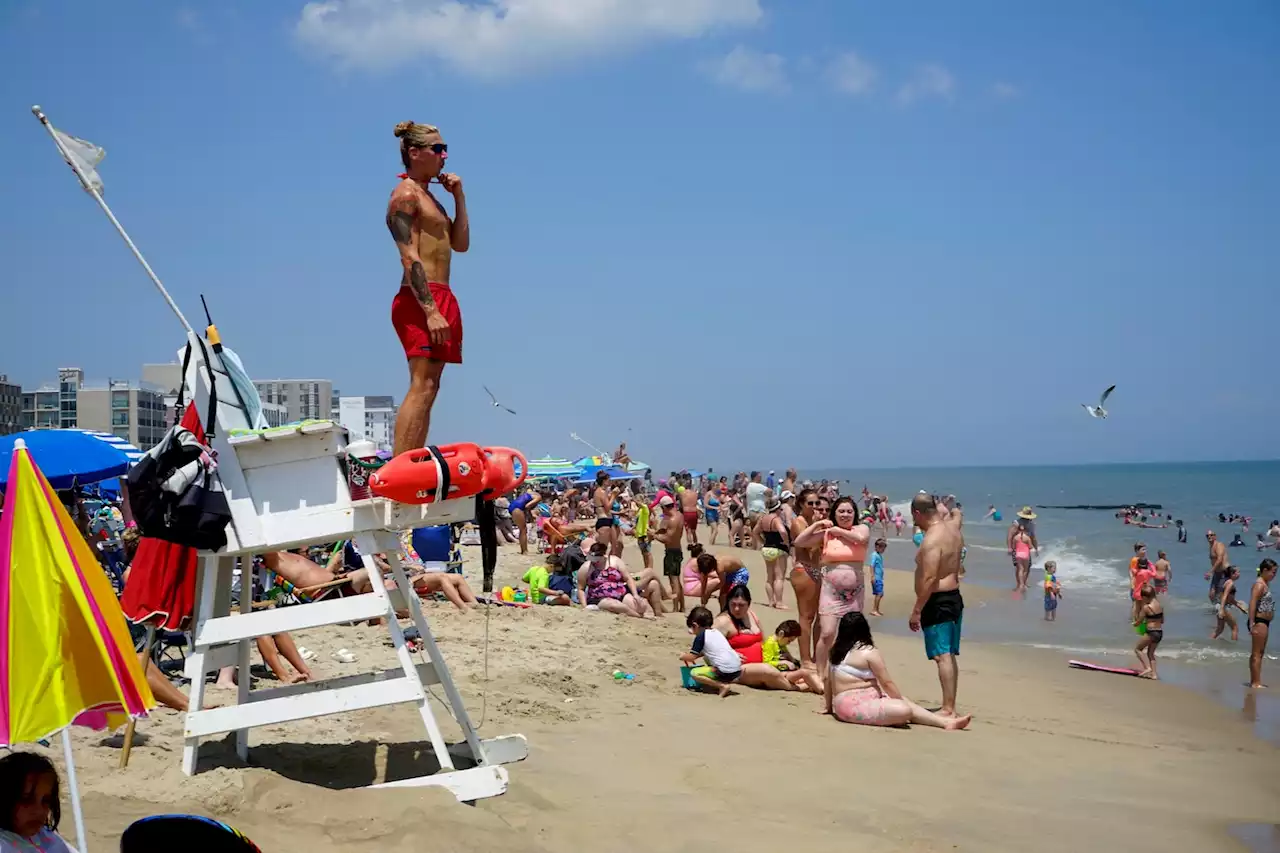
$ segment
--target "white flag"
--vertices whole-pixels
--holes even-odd
[[[64,150],[64,159],[78,167],[95,191],[101,194],[103,190],[103,184],[94,167],[105,158],[105,151],[100,147],[88,141],[68,134],[50,126],[52,132]]]

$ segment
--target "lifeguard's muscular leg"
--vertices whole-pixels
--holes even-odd
[[[424,447],[429,430],[431,411],[438,393],[445,362],[426,358],[411,358],[409,362],[410,386],[400,406],[395,425],[394,454]]]

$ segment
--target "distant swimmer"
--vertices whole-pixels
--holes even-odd
[[[988,510],[983,519],[984,520],[989,518],[997,522],[1002,521],[1002,512],[993,505],[991,505]]]
[[[1220,597],[1220,593],[1228,563],[1226,546],[1218,540],[1214,531],[1209,529],[1206,533],[1206,539],[1209,545],[1210,570],[1205,575],[1205,580],[1210,581],[1209,596],[1210,603],[1216,604]]]
[[[445,363],[461,364],[463,330],[460,309],[449,284],[452,252],[466,252],[470,244],[469,221],[461,177],[442,171],[449,153],[438,129],[432,125],[402,122],[395,127],[405,172],[391,195],[385,220],[399,251],[402,270],[400,289],[392,303],[392,322],[409,363],[410,386],[400,406],[395,426],[394,450],[396,454],[425,446],[431,418]],[[454,197],[455,213],[453,219],[427,188],[433,178]]]

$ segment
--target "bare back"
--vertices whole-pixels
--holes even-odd
[[[924,568],[926,556],[937,556],[937,577],[936,592],[953,591],[958,589],[961,566],[961,554],[964,544],[963,536],[957,527],[944,522],[932,524],[926,532],[916,556],[915,591],[919,596],[928,582]]]

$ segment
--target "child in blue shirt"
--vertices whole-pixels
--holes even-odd
[[[874,552],[871,558],[871,565],[873,573],[872,591],[874,596],[872,608],[869,615],[876,616],[881,616],[880,607],[884,592],[884,567],[883,554],[887,547],[887,541],[883,538],[878,538],[874,544]]]

